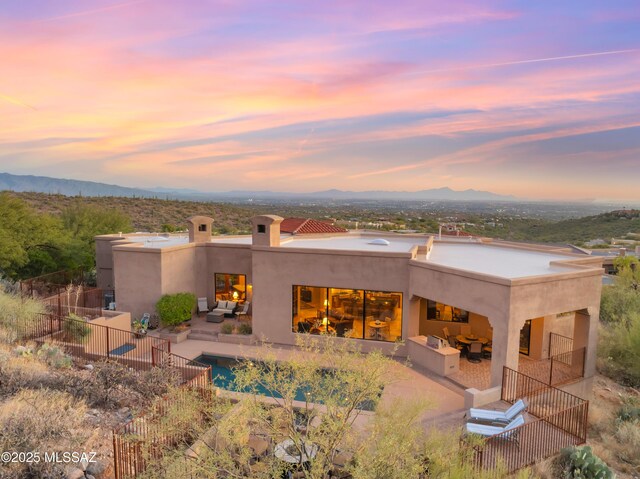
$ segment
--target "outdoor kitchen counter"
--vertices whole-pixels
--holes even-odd
[[[427,336],[416,336],[407,339],[408,355],[412,363],[419,365],[433,372],[442,376],[447,376],[459,372],[460,351],[454,348],[448,347],[437,349],[427,346]]]

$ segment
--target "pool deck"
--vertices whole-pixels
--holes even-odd
[[[394,379],[384,390],[381,398],[384,403],[392,403],[399,400],[404,401],[415,399],[427,399],[431,405],[422,418],[423,425],[436,424],[449,418],[456,423],[464,414],[464,404],[463,389],[455,387],[450,382],[432,375],[426,371],[415,367],[411,368],[397,361],[391,373]],[[241,345],[219,342],[196,340],[187,340],[178,344],[171,344],[171,352],[189,359],[194,359],[203,354],[221,356],[257,359],[263,356],[267,348],[260,346]],[[287,360],[293,351],[292,347],[272,346],[269,351],[279,360]]]

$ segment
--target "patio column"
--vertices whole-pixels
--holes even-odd
[[[518,370],[520,331],[524,325],[525,319],[520,320],[513,318],[505,318],[504,320],[498,321],[490,319],[493,329],[491,368],[491,380],[490,387],[500,386],[502,382],[503,372],[503,367],[506,366],[517,371]]]
[[[595,373],[596,363],[597,332],[599,313],[599,306],[592,306],[576,312],[574,325],[573,348],[575,350],[585,347],[584,377],[592,377]]]

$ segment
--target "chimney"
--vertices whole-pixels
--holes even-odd
[[[202,243],[209,242],[211,239],[213,219],[205,216],[193,216],[187,219],[189,236],[189,243]]]
[[[260,215],[252,218],[252,241],[253,245],[262,246],[268,246],[275,247],[280,246],[280,224],[283,220],[283,218],[275,215]]]

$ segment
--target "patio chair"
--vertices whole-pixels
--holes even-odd
[[[200,297],[202,298],[198,298],[198,314],[207,313],[209,312],[208,306],[208,302],[206,297]]]
[[[245,302],[243,305],[241,310],[235,312],[235,315],[237,319],[246,319],[248,315],[248,311],[250,306],[250,302]]]
[[[480,363],[482,354],[482,343],[478,341],[473,341],[469,346],[467,361],[474,363]]]
[[[451,335],[448,329],[448,327],[443,327],[443,329],[442,330],[445,338],[449,338]]]
[[[149,327],[150,318],[150,314],[148,313],[144,313],[140,321],[140,328],[137,333],[143,335],[147,334]]]
[[[468,422],[466,425],[467,432],[477,434],[484,436],[492,436],[510,431],[511,430],[525,424],[524,416],[518,415],[517,417],[507,424],[503,426],[488,425],[479,423]],[[505,439],[511,439],[513,434],[510,434],[501,436]]]
[[[520,398],[514,404],[504,411],[491,410],[476,408],[470,408],[468,414],[468,418],[477,419],[488,421],[501,421],[510,422],[519,414],[520,414],[526,410],[527,406],[526,402]]]
[[[448,337],[448,341],[451,347],[460,351],[461,355],[461,356],[465,354],[466,354],[467,349],[465,345],[459,342],[455,336],[451,335]]]
[[[483,357],[486,358],[491,358],[492,356],[492,342],[490,342],[483,346]]]

